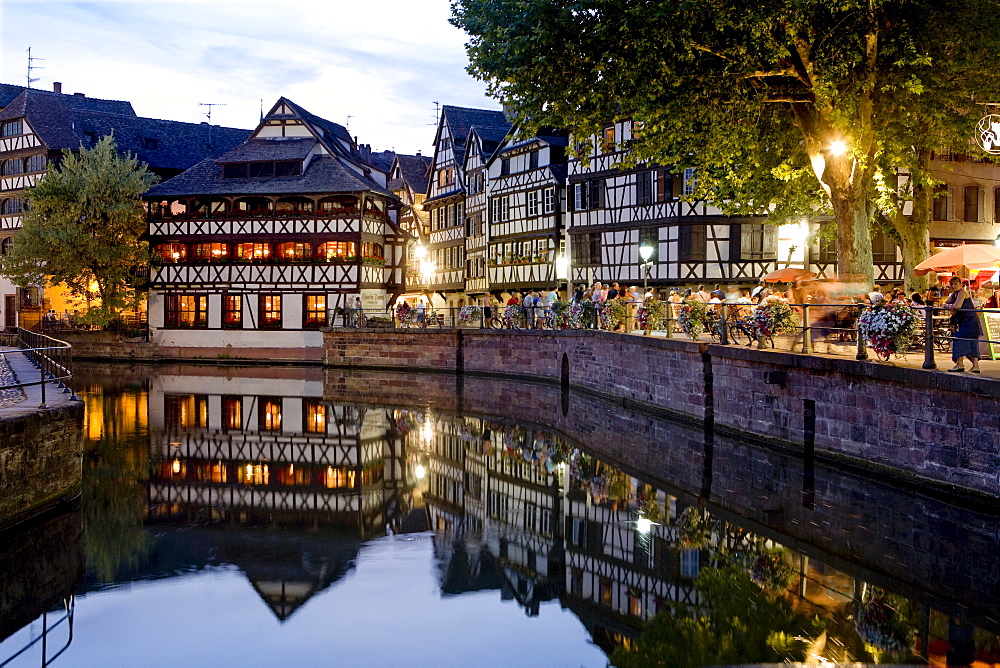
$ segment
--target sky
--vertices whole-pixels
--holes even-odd
[[[347,126],[350,133],[376,150],[431,154],[436,117],[435,103],[499,110],[499,103],[485,96],[485,85],[466,74],[465,34],[448,23],[450,0],[243,0],[239,2],[121,0],[114,2],[51,2],[47,0],[0,0],[0,82],[26,85],[28,46],[41,69],[33,71],[33,87],[50,91],[55,80],[63,83],[63,93],[81,92],[91,97],[131,101],[138,115],[190,122],[206,121],[204,102],[225,105],[212,107],[212,124],[252,129],[259,122],[261,99],[266,112],[282,94],[317,115]]]

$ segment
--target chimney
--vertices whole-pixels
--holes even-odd
[[[53,82],[53,92],[59,94],[63,93],[62,92],[62,86],[61,82]]]
[[[419,148],[416,153],[416,155],[417,157],[421,157],[421,151]]]

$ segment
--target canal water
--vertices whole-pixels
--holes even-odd
[[[921,661],[939,665],[1000,662],[1000,523],[995,515],[793,453],[716,434],[710,425],[682,424],[558,388],[478,378],[285,368],[79,365],[75,388],[86,403],[84,485],[78,504],[0,538],[0,666],[116,666],[562,666],[649,665],[694,666],[786,661],[896,663]]]

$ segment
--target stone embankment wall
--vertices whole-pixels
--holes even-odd
[[[76,333],[59,333],[59,338],[71,344],[74,359],[149,362],[170,362],[183,361],[229,363],[256,363],[321,364],[324,352],[322,347],[304,348],[237,348],[231,345],[210,347],[192,347],[164,346],[107,332],[80,332]]]
[[[629,336],[600,331],[537,332],[496,332],[485,330],[393,331],[335,331],[325,336],[325,362],[332,367],[434,371],[438,372],[500,375],[560,383],[636,408],[670,414],[683,419],[714,421],[715,428],[802,450],[814,447],[817,454],[899,476],[1000,497],[1000,382],[973,376],[898,368],[888,364],[698,343],[685,340]]]
[[[83,428],[84,406],[80,401],[57,407],[0,419],[0,530],[78,494],[82,477]]]

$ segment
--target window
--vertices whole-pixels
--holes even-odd
[[[242,398],[238,396],[223,396],[221,402],[222,406],[222,428],[225,430],[243,430],[242,417]]]
[[[639,228],[639,247],[648,246],[652,248],[653,252],[650,257],[649,261],[653,263],[657,262],[659,246],[658,228],[653,227]]]
[[[5,237],[0,243],[0,255],[5,256],[9,255],[11,251],[13,243],[14,242],[13,237]]]
[[[225,260],[228,256],[228,246],[223,243],[199,243],[193,245],[192,249],[194,258],[202,260],[212,261]]]
[[[93,145],[97,143],[98,139],[97,133],[93,131],[83,131],[84,139],[89,145]]]
[[[355,196],[336,196],[324,198],[319,201],[319,211],[325,215],[336,216],[336,215],[355,214],[359,211],[358,200]]]
[[[510,175],[510,158],[501,158],[501,175]]]
[[[778,231],[776,226],[765,224],[735,224],[730,226],[730,257],[731,261],[744,260],[777,260],[777,251]]]
[[[259,321],[261,329],[282,329],[282,308],[280,295],[259,295]]]
[[[234,204],[234,214],[251,217],[267,217],[271,215],[272,209],[270,200],[259,197],[250,197],[237,200]]]
[[[228,203],[224,200],[200,200],[195,206],[194,211],[199,215],[206,217],[224,216],[228,210]]]
[[[680,549],[680,576],[686,578],[695,578],[699,575],[700,569],[700,552],[696,549]]]
[[[438,171],[438,187],[444,187],[453,185],[455,181],[455,168],[448,168],[446,169],[442,169]]]
[[[535,217],[539,215],[539,207],[540,191],[531,191],[527,193],[527,217]]]
[[[940,186],[935,189],[932,214],[935,221],[946,221],[950,220],[950,195],[946,186]]]
[[[327,260],[352,261],[356,261],[356,247],[355,242],[344,242],[330,241],[319,245],[317,249],[317,257]]]
[[[37,155],[32,155],[25,159],[25,163],[24,172],[36,172],[45,171],[47,164],[47,157],[43,154],[39,154]]]
[[[258,427],[260,431],[280,431],[282,422],[282,402],[281,398],[260,398],[259,402]]]
[[[295,261],[309,259],[312,255],[312,248],[311,244],[304,242],[284,242],[277,245],[275,257],[287,261]]]
[[[222,294],[222,327],[226,329],[242,329],[242,295]]]
[[[180,243],[167,243],[153,246],[152,253],[154,261],[172,263],[179,262],[187,258],[187,245]]]
[[[144,137],[142,140],[144,148],[148,150],[154,150],[158,149],[158,140],[155,138]]]
[[[252,242],[236,243],[236,258],[243,260],[259,260],[264,259],[270,256],[270,244],[266,243]]]
[[[652,203],[653,199],[653,174],[649,171],[636,173],[636,205],[648,205]]]
[[[615,126],[609,126],[604,128],[603,133],[603,152],[612,152],[616,149]]]
[[[536,150],[529,153],[529,169],[537,169],[539,165],[539,151]]]
[[[23,172],[23,163],[21,159],[17,158],[12,158],[3,162],[2,167],[2,175],[6,176],[19,174]]]
[[[276,161],[274,164],[274,175],[277,177],[287,177],[298,176],[302,174],[301,161],[296,160],[294,161]]]
[[[705,225],[698,224],[682,226],[679,229],[679,251],[678,253],[680,261],[704,261],[706,257],[707,242],[706,229]]]
[[[8,121],[0,125],[0,136],[6,137],[24,134],[23,127],[23,123],[21,119]]]
[[[7,215],[18,214],[22,213],[24,206],[22,198],[9,198],[4,200],[0,206],[0,213]]]
[[[303,419],[304,431],[307,433],[326,433],[327,428],[326,413],[326,407],[322,405],[317,401],[308,399],[303,401]]]
[[[657,202],[667,202],[673,200],[673,183],[672,174],[667,169],[659,169],[655,171],[656,194],[655,198]]]
[[[248,175],[252,178],[259,178],[274,177],[274,161],[263,161],[261,162],[252,162],[248,163]]]
[[[601,260],[602,244],[601,233],[597,232],[572,235],[571,242],[573,261],[573,266],[586,266],[601,265]]]
[[[555,187],[550,187],[542,190],[543,209],[543,214],[551,214],[555,212]]]
[[[964,188],[964,210],[963,221],[968,222],[979,222],[979,192],[980,190],[978,186],[969,186]]]
[[[613,586],[611,580],[603,577],[599,581],[599,603],[606,605],[612,605],[613,599]]]
[[[308,329],[317,329],[326,325],[326,295],[304,295],[303,315],[304,314],[303,328]]]
[[[996,188],[994,191],[994,218],[993,220],[994,224],[1000,223],[1000,188]]]
[[[207,328],[207,295],[167,295],[165,299],[165,326],[181,328]]]
[[[574,211],[584,211],[590,209],[590,189],[588,183],[584,182],[582,183],[573,184]]]
[[[275,213],[279,216],[286,216],[307,215],[312,213],[314,208],[314,204],[312,200],[304,198],[284,198],[277,201],[275,208]]]
[[[838,262],[837,253],[837,241],[834,237],[833,239],[821,239],[819,245],[818,262],[822,264],[830,264]]]
[[[696,174],[694,168],[685,168],[683,174],[683,195],[691,195],[695,192],[696,184]]]
[[[582,596],[583,594],[584,575],[582,569],[575,567],[571,567],[571,585],[570,589],[571,593],[577,596]]]
[[[248,167],[247,163],[227,163],[223,165],[223,178],[246,178],[248,175]]]
[[[636,592],[630,590],[627,592],[628,610],[630,615],[640,617],[642,614],[642,606],[641,599]]]
[[[878,232],[872,236],[872,247],[873,263],[878,264],[894,264],[897,260],[896,245],[892,238],[884,233]]]

